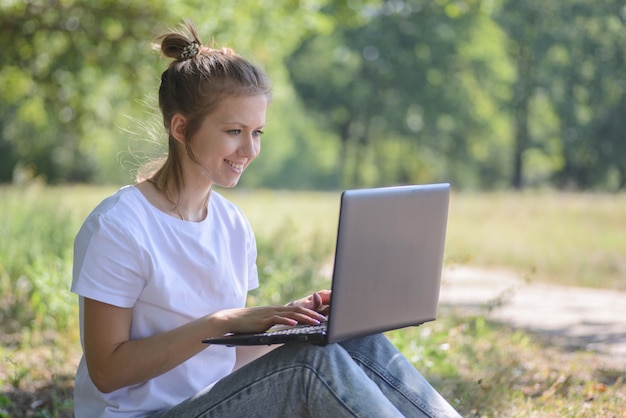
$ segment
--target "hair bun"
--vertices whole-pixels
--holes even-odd
[[[180,60],[184,61],[190,59],[194,58],[199,52],[200,50],[200,45],[195,41],[193,41],[183,48],[180,54]]]
[[[186,19],[178,30],[174,30],[157,38],[158,43],[154,43],[154,49],[160,50],[163,55],[172,58],[177,62],[189,60],[197,56],[202,47],[202,43],[199,38],[194,24]]]

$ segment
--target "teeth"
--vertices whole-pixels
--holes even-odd
[[[228,160],[225,160],[226,163],[232,167],[238,170],[242,170],[244,168],[244,164],[238,164]]]

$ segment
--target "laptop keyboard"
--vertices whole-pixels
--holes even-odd
[[[317,325],[299,325],[289,328],[268,331],[264,334],[271,335],[291,335],[314,334],[325,333],[327,328],[326,323],[324,323]]]

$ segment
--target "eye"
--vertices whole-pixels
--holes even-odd
[[[263,135],[263,131],[261,130],[255,130],[254,132],[253,130],[253,135],[257,137],[261,137]]]
[[[232,129],[227,131],[226,132],[230,135],[231,135],[235,136],[240,134],[241,132],[241,130],[239,129]]]

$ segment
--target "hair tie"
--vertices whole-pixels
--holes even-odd
[[[186,46],[183,49],[180,56],[183,61],[193,58],[199,53],[199,44],[194,41],[190,43]]]

